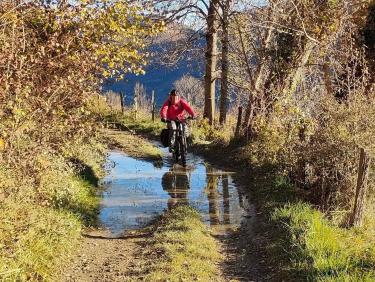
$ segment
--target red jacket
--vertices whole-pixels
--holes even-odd
[[[187,101],[182,98],[180,100],[176,105],[172,105],[169,100],[169,97],[164,103],[161,109],[160,113],[160,117],[169,120],[176,120],[176,119],[180,120],[184,120],[185,116],[184,111],[185,111],[193,117],[197,116],[193,109],[189,104]]]

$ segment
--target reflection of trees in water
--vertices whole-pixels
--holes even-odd
[[[150,221],[151,216],[145,213],[141,215],[140,215],[135,218],[135,222],[137,223],[136,226],[138,226],[142,227],[147,225]]]
[[[238,196],[239,198],[239,206],[242,208],[244,208],[244,201],[243,197],[241,193],[240,192]]]
[[[169,209],[177,205],[184,204],[189,204],[187,195],[190,188],[190,183],[188,175],[184,171],[178,172],[168,171],[163,175],[162,180],[162,186],[164,191],[167,191],[170,196],[168,200],[168,207]]]
[[[211,225],[216,225],[220,224],[219,215],[219,202],[218,197],[219,199],[218,188],[218,176],[214,174],[214,169],[210,167],[206,167],[206,190],[208,199],[209,207],[209,216]]]
[[[231,216],[231,212],[236,212],[237,203],[232,202],[235,206],[231,208],[231,197],[229,187],[230,189],[230,176],[226,174],[221,174],[212,167],[206,166],[206,183],[205,192],[207,196],[208,202],[209,221],[212,226],[217,225],[229,225],[235,222],[231,222],[237,214]],[[186,171],[174,171],[172,170],[165,173],[162,178],[162,186],[164,191],[168,192],[170,197],[168,200],[168,207],[169,209],[177,205],[184,204],[189,205],[188,192],[190,188],[190,177]],[[242,208],[243,202],[242,196],[239,192],[239,203]],[[222,189],[222,196],[218,188]]]
[[[229,188],[229,184],[228,175],[222,175],[221,181],[222,179],[223,197],[224,216],[224,224],[230,224],[230,199]]]
[[[223,224],[227,225],[231,224],[230,203],[229,180],[229,176],[224,174],[220,176],[216,175],[217,171],[207,166],[206,173],[206,191],[208,199],[209,205],[209,216],[211,225],[216,225]],[[222,188],[223,206],[223,214],[221,219],[220,212],[220,198],[219,187],[220,183]]]

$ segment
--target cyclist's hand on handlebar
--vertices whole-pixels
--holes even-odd
[[[167,119],[163,118],[161,118],[161,121],[164,123],[168,122],[167,121]]]

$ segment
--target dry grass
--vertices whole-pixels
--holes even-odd
[[[162,153],[159,148],[143,138],[137,135],[133,134],[129,132],[121,132],[113,130],[106,130],[105,135],[110,139],[110,143],[117,147],[124,150],[126,153],[132,157],[141,159],[148,160],[155,162],[162,162]]]

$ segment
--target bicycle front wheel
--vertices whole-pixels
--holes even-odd
[[[186,143],[185,145],[182,139],[179,141],[180,145],[180,150],[181,162],[183,167],[186,167]]]
[[[177,163],[180,157],[181,148],[180,147],[180,142],[176,140],[174,154],[173,153],[173,158],[175,162],[176,163]]]

